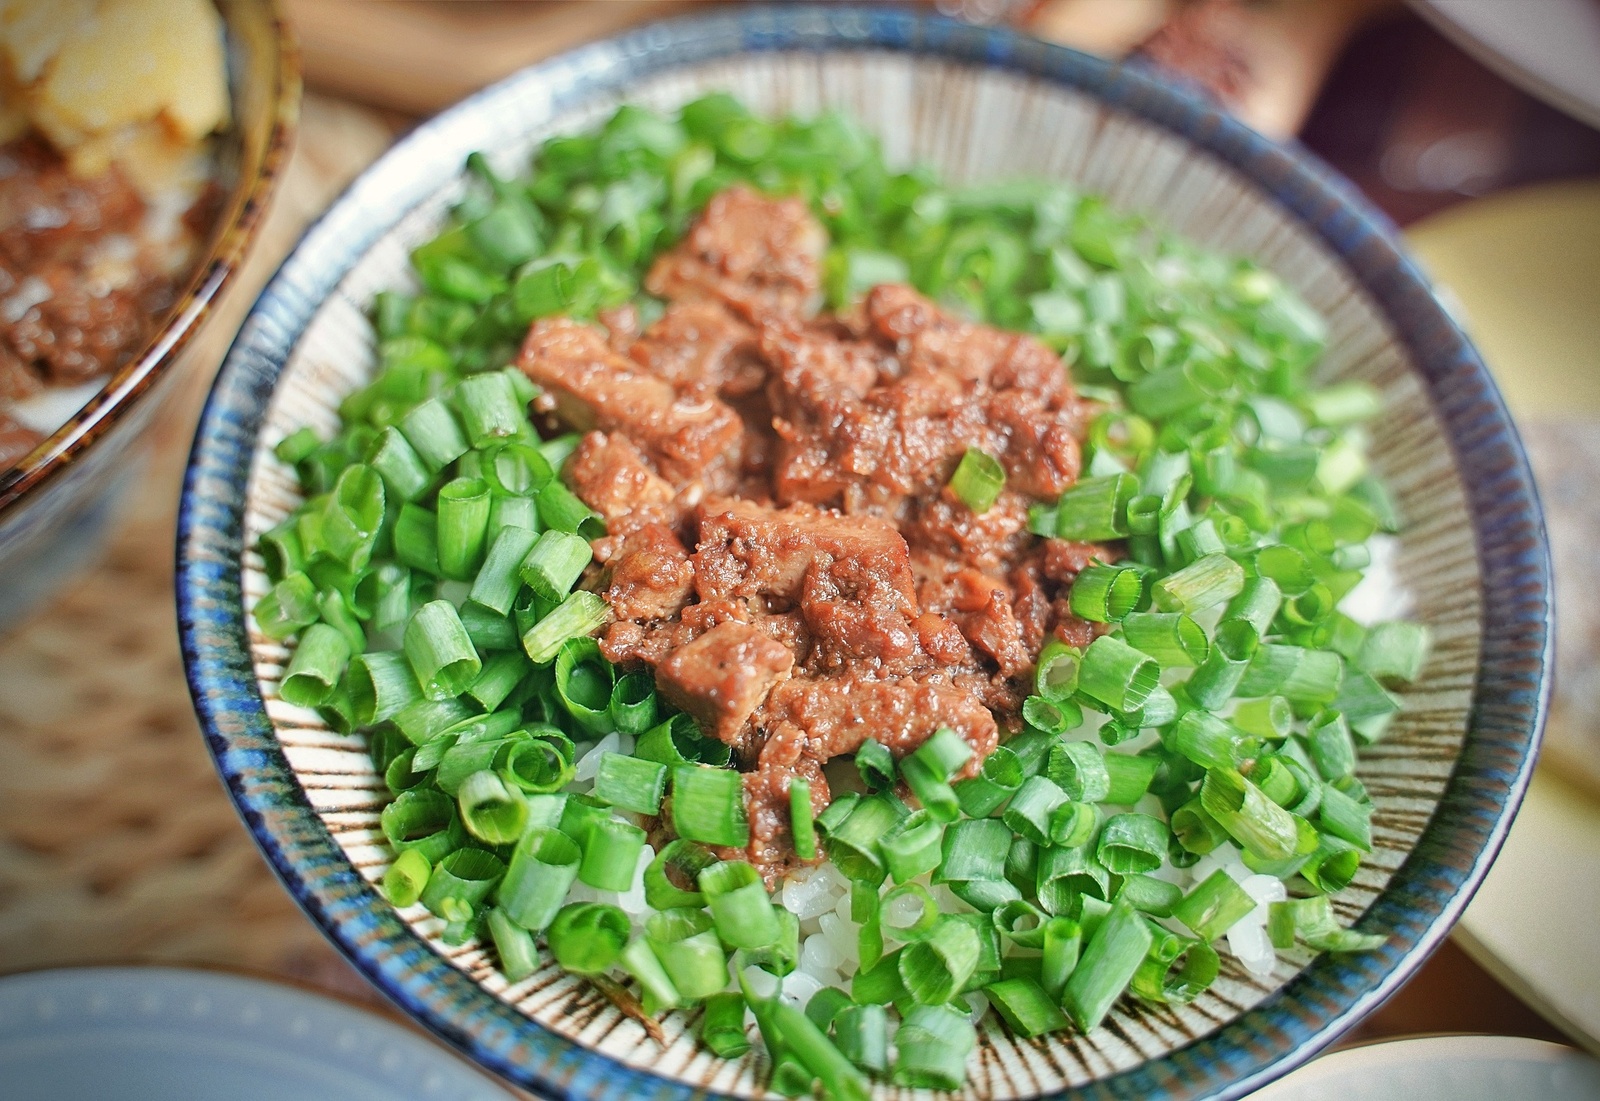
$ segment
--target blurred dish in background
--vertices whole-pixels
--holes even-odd
[[[1414,10],[1469,52],[1510,81],[1591,125],[1600,127],[1600,5],[1588,0],[1411,0]]]
[[[70,969],[19,974],[0,980],[0,1076],[7,1101],[50,1101],[94,1098],[100,1101],[373,1101],[506,1101],[509,1095],[420,1034],[324,997],[244,976],[169,968],[128,967]]]
[[[1536,1098],[1540,1101],[1589,1101],[1600,1094],[1600,1062],[1560,1045],[1525,1038],[1470,1036],[1438,1036],[1403,1040],[1346,1049],[1318,1059],[1266,1088],[1250,1095],[1250,1101],[1325,1101],[1337,1097],[1358,1098],[1362,1101],[1504,1101]]]
[[[131,358],[172,301],[197,257],[220,201],[207,137],[230,122],[221,16],[209,0],[0,0],[0,471],[16,463],[73,415],[99,388],[107,374]]]
[[[1557,671],[1542,763],[1498,860],[1457,928],[1456,938],[1480,964],[1564,1030],[1600,1053],[1600,960],[1593,917],[1600,906],[1600,791],[1600,505],[1593,492],[1600,479],[1600,239],[1600,180],[1530,188],[1463,205],[1414,227],[1409,242],[1460,311],[1517,416],[1543,498],[1555,569],[1557,621]]]

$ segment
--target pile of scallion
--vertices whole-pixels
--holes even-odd
[[[378,374],[342,403],[343,429],[330,441],[302,428],[276,446],[303,484],[306,502],[258,544],[272,586],[254,608],[262,632],[296,644],[280,681],[282,698],[368,736],[376,768],[394,794],[380,821],[396,856],[382,883],[392,903],[437,915],[447,944],[487,938],[512,983],[536,970],[541,936],[558,964],[651,1013],[698,1006],[702,1042],[721,1057],[747,1052],[746,1012],[754,1017],[779,1093],[865,1098],[870,1076],[923,1087],[958,1088],[987,1002],[1017,1036],[1096,1027],[1119,998],[1180,1005],[1217,977],[1219,937],[1261,972],[1256,943],[1340,951],[1376,941],[1337,927],[1329,905],[1370,849],[1372,805],[1354,772],[1357,744],[1379,738],[1400,705],[1386,686],[1416,678],[1429,643],[1423,627],[1397,622],[1365,627],[1339,609],[1369,563],[1369,539],[1398,525],[1392,499],[1368,472],[1362,427],[1379,403],[1367,386],[1307,384],[1325,339],[1322,322],[1273,276],[1247,262],[1206,254],[1061,186],[1028,181],[952,189],[927,171],[890,172],[873,140],[846,117],[763,121],[726,95],[710,95],[671,117],[624,106],[596,132],[544,142],[529,175],[508,181],[472,157],[472,185],[444,232],[412,254],[420,289],[377,296]],[[806,791],[793,792],[795,848],[831,866],[790,881],[776,906],[750,864],[718,860],[708,848],[747,842],[741,786],[723,747],[659,701],[649,674],[611,668],[591,637],[607,618],[601,597],[577,588],[601,522],[558,477],[576,438],[540,439],[527,418],[532,386],[508,363],[531,320],[635,302],[647,322],[661,307],[639,291],[643,271],[715,192],[737,181],[807,198],[832,236],[825,285],[836,306],[881,281],[906,281],[968,316],[1037,333],[1062,352],[1082,390],[1106,405],[1088,429],[1084,480],[1030,515],[1034,533],[1113,547],[1071,585],[1071,609],[1107,630],[1081,653],[1055,641],[1045,647],[1019,729],[968,779],[953,783],[972,750],[946,730],[900,761],[873,740],[856,757],[861,791],[842,791],[813,823]],[[987,509],[1003,478],[991,457],[973,453],[955,475],[963,499]],[[659,814],[675,839],[653,850],[643,826]]]

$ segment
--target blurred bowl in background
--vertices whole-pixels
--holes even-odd
[[[298,66],[291,38],[272,0],[217,0],[223,23],[233,124],[215,138],[216,176],[224,194],[202,250],[160,325],[126,363],[111,373],[96,394],[19,464],[0,473],[0,631],[15,623],[98,550],[120,493],[142,469],[135,445],[163,402],[200,366],[188,363],[183,351],[208,317],[248,252],[290,145],[301,96]]]

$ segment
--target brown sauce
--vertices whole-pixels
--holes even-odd
[[[1068,611],[1065,590],[1096,548],[1035,537],[1025,529],[1028,503],[1057,496],[1079,476],[1079,443],[1089,413],[1056,354],[1033,338],[955,319],[907,286],[880,285],[846,316],[815,315],[824,233],[799,200],[770,200],[738,187],[718,195],[679,247],[655,262],[645,286],[668,301],[665,313],[640,334],[551,319],[533,326],[519,364],[542,389],[541,406],[587,433],[567,470],[575,492],[607,519],[592,582],[616,617],[600,639],[605,656],[624,666],[652,668],[663,697],[733,748],[745,780],[752,839],[747,857],[771,877],[792,860],[787,809],[790,777],[809,778],[818,812],[831,798],[820,766],[874,738],[902,757],[941,727],[951,727],[975,748],[970,770],[1015,726],[1039,649],[1052,634],[1083,643],[1094,631]],[[980,448],[1004,464],[1008,484],[992,508],[975,514],[946,485],[967,448]]]

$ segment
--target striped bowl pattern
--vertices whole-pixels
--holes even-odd
[[[1373,458],[1408,515],[1397,570],[1438,645],[1390,738],[1364,755],[1359,773],[1376,800],[1374,857],[1336,904],[1342,920],[1389,937],[1384,949],[1347,958],[1288,956],[1262,981],[1230,961],[1213,990],[1184,1009],[1119,1008],[1093,1035],[1016,1040],[989,1017],[964,1097],[1236,1098],[1310,1056],[1387,996],[1442,938],[1492,859],[1526,784],[1545,704],[1550,576],[1538,504],[1521,449],[1492,381],[1379,217],[1303,154],[1277,146],[1149,75],[1021,37],[896,11],[835,8],[745,11],[656,25],[531,68],[424,125],[367,172],[311,232],[259,300],[229,356],[203,418],[186,482],[179,534],[179,615],[191,686],[211,749],[247,824],[291,892],[359,968],[417,1019],[488,1067],[543,1095],[588,1098],[763,1096],[760,1056],[720,1062],[695,1047],[691,1017],[669,1016],[664,1051],[592,989],[551,967],[509,986],[480,946],[444,947],[440,922],[418,907],[397,913],[373,888],[389,861],[376,820],[386,795],[358,736],[341,736],[277,696],[286,649],[256,632],[247,611],[268,588],[253,542],[301,500],[291,472],[272,456],[273,444],[302,424],[332,433],[338,401],[373,372],[373,336],[362,312],[376,290],[407,284],[406,251],[435,233],[460,188],[463,156],[480,148],[511,170],[541,138],[590,126],[623,100],[670,108],[707,89],[728,88],[764,113],[845,107],[881,136],[892,161],[932,163],[955,181],[1042,175],[1098,191],[1207,245],[1261,259],[1331,320],[1328,377],[1367,379],[1386,395]]]

